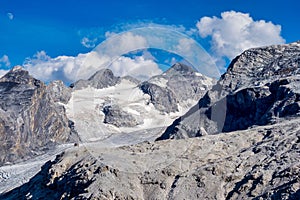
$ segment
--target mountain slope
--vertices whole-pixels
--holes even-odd
[[[180,118],[176,119],[173,123],[158,140],[172,138],[180,138],[191,137],[246,129],[254,125],[263,125],[272,123],[281,118],[291,116],[298,116],[300,110],[299,101],[300,92],[299,87],[300,42],[296,42],[290,44],[273,46],[247,50],[232,61],[226,73],[221,78],[216,85],[203,96],[196,105]]]
[[[300,182],[299,178],[300,168],[299,157],[300,141],[299,120],[298,118],[271,126],[261,126],[245,131],[240,131],[215,135],[209,135],[198,138],[192,138],[184,140],[169,140],[152,143],[143,143],[133,146],[114,148],[106,148],[96,143],[71,149],[60,155],[54,160],[46,163],[38,174],[27,183],[5,194],[0,195],[1,199],[20,199],[24,197],[35,199],[59,199],[63,198],[70,199],[176,199],[288,199],[296,200],[300,198]]]

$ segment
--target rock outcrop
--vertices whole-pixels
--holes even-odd
[[[165,88],[158,86],[158,85],[147,82],[142,82],[139,87],[142,91],[150,96],[150,100],[156,109],[162,112],[171,113],[169,112],[174,112],[178,111],[178,107],[176,98],[173,92]]]
[[[58,83],[52,83],[47,86],[42,82],[30,76],[27,71],[26,71],[20,67],[15,67],[0,79],[0,165],[11,162],[14,162],[26,159],[41,153],[58,143],[63,143],[67,141],[72,140],[71,135],[71,130],[69,127],[69,121],[66,116],[64,107],[58,103],[61,102],[66,102],[70,97],[70,91],[60,84]]]
[[[143,123],[143,121],[141,120],[139,120],[138,116],[136,116],[133,114],[131,114],[123,110],[117,105],[106,105],[105,107],[104,105],[102,112],[105,114],[104,123],[115,125],[117,127],[133,127]]]
[[[300,92],[299,87],[300,81],[299,77],[300,49],[300,41],[285,45],[281,45],[252,49],[246,51],[232,61],[227,71],[221,78],[216,85],[203,96],[196,105],[192,108],[183,116],[174,121],[173,123],[158,140],[172,138],[179,138],[194,137],[203,135],[204,130],[209,134],[214,134],[224,132],[247,129],[254,125],[263,125],[275,123],[278,118],[299,115],[299,98]]]

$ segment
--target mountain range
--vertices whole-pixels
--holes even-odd
[[[175,64],[162,74],[143,82],[132,77],[116,77],[110,69],[101,69],[87,80],[80,80],[67,87],[60,81],[54,81],[47,85],[29,75],[27,71],[19,67],[15,67],[0,79],[0,167],[0,199],[300,199],[300,165],[299,160],[300,150],[300,134],[299,130],[300,98],[300,41],[295,43],[257,48],[247,50],[233,59],[225,73],[217,80],[204,76],[192,68],[181,63]]]

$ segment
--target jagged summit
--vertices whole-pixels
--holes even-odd
[[[183,107],[188,107],[192,106],[191,103],[194,104],[193,100],[194,101],[198,101],[200,97],[202,97],[208,89],[210,89],[215,82],[215,80],[211,78],[205,76],[196,71],[195,69],[190,66],[180,63],[176,63],[169,69],[161,75],[155,76],[149,79],[146,83],[152,83],[145,85],[158,88],[163,91],[164,90],[168,90],[163,93],[170,94],[167,96],[172,96],[176,98],[173,104],[178,101]],[[166,97],[166,101],[165,99],[164,102],[170,102],[170,98],[165,95],[160,95]],[[173,111],[176,110],[176,106],[173,106]]]
[[[42,84],[42,82],[32,77],[27,70],[26,70],[20,66],[16,66],[13,68],[6,74],[2,77],[0,78],[0,82],[10,82],[18,84]]]

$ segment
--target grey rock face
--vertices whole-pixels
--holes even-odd
[[[261,126],[245,131],[240,131],[183,140],[169,140],[152,143],[144,143],[132,146],[106,149],[96,145],[88,151],[83,147],[76,147],[57,157],[54,161],[50,161],[43,166],[40,172],[27,183],[5,194],[0,195],[1,199],[20,199],[28,194],[34,199],[124,199],[240,199],[300,199],[300,184],[299,175],[300,171],[299,158],[300,141],[298,118],[287,120],[271,126]],[[114,163],[108,164],[108,160]]]
[[[300,48],[300,42],[294,43],[247,50],[233,60],[228,69],[215,86],[204,95],[195,106],[188,111],[185,115],[175,121],[165,132],[158,140],[172,138],[180,138],[202,136],[201,129],[210,134],[246,129],[254,125],[263,125],[273,123],[277,118],[291,116],[298,116],[299,108],[299,89],[300,85],[299,78]]]
[[[199,73],[191,67],[181,63],[176,63],[169,69],[161,75],[156,76],[151,78],[148,82],[159,85],[160,82],[165,82],[165,88],[173,92],[178,102],[181,103],[187,100],[199,100],[206,92],[208,90],[215,84],[215,80],[207,77]]]
[[[88,87],[88,86],[93,87],[97,89],[100,89],[115,85],[120,82],[120,78],[119,77],[115,77],[112,71],[108,69],[101,69],[92,76],[87,80],[80,80],[71,85],[70,87],[76,90],[82,89]]]
[[[107,105],[103,107],[103,111],[101,111],[105,114],[104,123],[115,125],[117,127],[133,127],[143,123],[143,121],[142,120],[138,120],[138,117],[131,114],[121,109],[119,106],[115,105]]]
[[[65,114],[64,107],[54,102],[59,100],[59,96],[64,98],[65,93],[55,87],[52,85],[47,86],[42,82],[31,77],[28,72],[19,67],[13,69],[0,79],[0,153],[0,166],[7,162],[13,162],[31,157],[44,151],[57,143],[62,143],[70,140],[70,133],[69,122]],[[47,91],[53,91],[48,93]]]
[[[176,98],[173,92],[168,89],[160,87],[158,85],[147,82],[142,82],[139,87],[142,91],[150,96],[150,100],[151,102],[157,110],[168,113],[178,111],[178,107]]]
[[[66,104],[68,103],[71,97],[71,92],[72,92],[71,88],[65,86],[63,82],[58,80],[59,81],[54,81],[50,83],[47,87],[47,92],[52,98],[54,102],[60,102]]]

